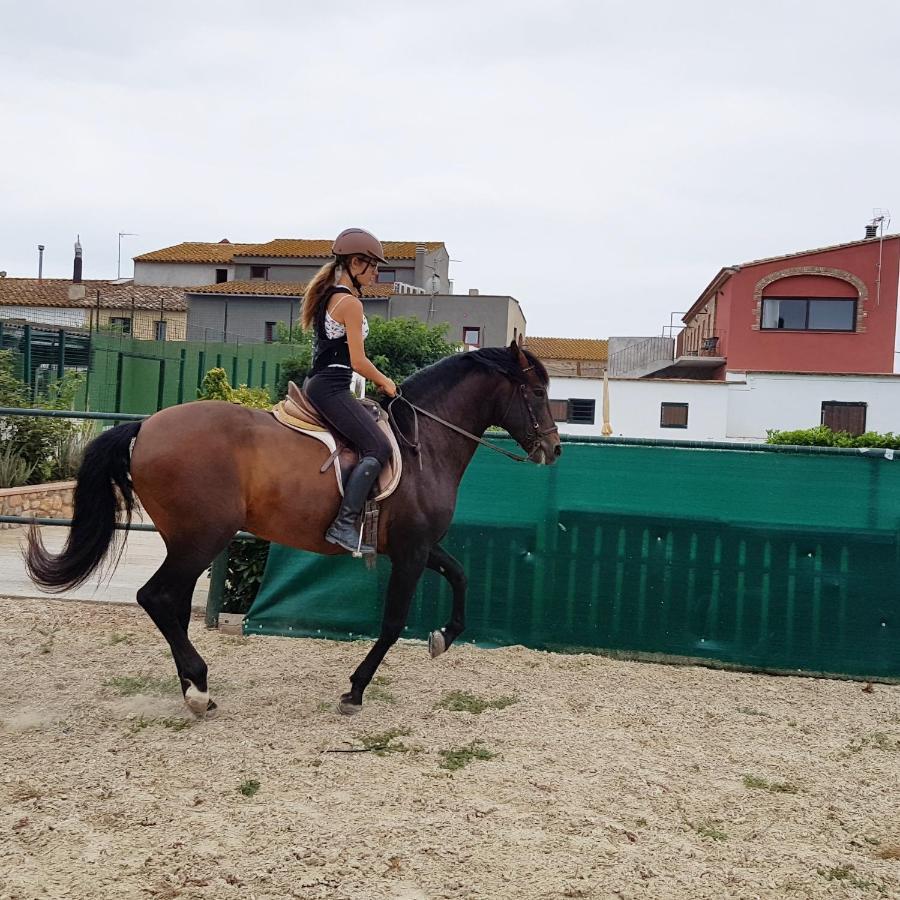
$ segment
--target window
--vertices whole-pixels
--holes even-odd
[[[833,432],[844,431],[852,435],[859,435],[864,433],[866,429],[866,419],[867,403],[859,402],[826,401],[822,403],[821,418],[821,424],[828,426]]]
[[[268,280],[268,266],[250,266],[250,279],[259,279]]]
[[[167,322],[164,320],[160,320],[154,322],[155,332],[155,340],[160,341],[165,341],[167,332]]]
[[[396,270],[392,269],[379,269],[377,279],[379,283],[394,283],[396,280]]]
[[[767,330],[855,331],[857,300],[848,298],[823,299],[811,298],[773,298],[763,298],[761,328]]]
[[[575,424],[594,424],[595,418],[595,401],[591,399],[569,399],[567,400],[549,400],[550,411],[555,422]]]
[[[130,317],[110,317],[109,322],[110,327],[118,331],[123,334],[131,334],[132,330],[132,321]]]
[[[471,327],[465,326],[463,329],[463,335],[462,339],[464,344],[472,346],[480,347],[480,327]]]
[[[219,284],[227,282],[228,278],[227,279],[228,274],[227,269],[218,268],[216,271],[216,284]]]
[[[276,322],[266,321],[264,328],[264,341],[267,343],[271,343],[275,341],[276,337]]]
[[[688,414],[689,404],[685,403],[669,403],[663,402],[661,405],[660,428],[688,428]]]

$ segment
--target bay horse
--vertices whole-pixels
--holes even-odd
[[[285,428],[270,413],[219,401],[198,401],[164,409],[145,420],[118,425],[95,438],[86,449],[74,494],[74,514],[66,544],[58,556],[45,550],[37,526],[30,528],[24,557],[29,575],[42,589],[61,592],[83,583],[111,552],[117,520],[130,523],[136,496],[163,538],[168,553],[160,567],[137,593],[137,600],[169,643],[187,706],[198,716],[217,709],[209,694],[207,665],[188,638],[192,594],[197,580],[240,529],[277,543],[325,555],[346,552],[323,539],[340,501],[332,472],[319,472],[329,452],[320,442]],[[489,348],[452,355],[414,374],[400,385],[405,402],[393,402],[395,431],[402,437],[420,429],[419,450],[400,438],[403,474],[396,491],[382,502],[376,549],[392,561],[380,635],[350,679],[351,689],[340,697],[339,709],[347,714],[361,710],[364,690],[405,625],[415,588],[426,567],[443,575],[452,587],[452,611],[446,626],[432,633],[429,648],[432,657],[445,652],[464,629],[467,578],[459,562],[439,545],[452,521],[459,483],[485,430],[493,424],[504,428],[525,451],[530,462],[550,465],[561,455],[560,440],[547,399],[548,374],[538,359],[514,342],[509,347]],[[426,414],[416,422],[412,404]]]

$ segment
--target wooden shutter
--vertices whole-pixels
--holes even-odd
[[[863,403],[832,401],[824,401],[822,405],[822,423],[835,432],[843,431],[855,436],[864,433],[866,429],[866,416],[867,404]]]

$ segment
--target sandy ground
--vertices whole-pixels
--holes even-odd
[[[192,632],[211,669],[211,685],[222,712],[213,720],[190,719],[172,683],[173,668],[158,632],[137,608],[60,601],[0,599],[0,898],[393,898],[687,898],[900,897],[900,754],[900,688],[845,682],[760,676],[544,653],[518,648],[487,651],[463,646],[432,662],[421,644],[405,643],[392,650],[361,716],[347,719],[334,712],[334,702],[368,645],[296,639],[227,637],[193,623]],[[484,700],[515,695],[518,703],[476,714],[435,707],[449,691],[467,691]],[[441,751],[473,745],[494,755],[453,771],[443,768]],[[391,729],[410,732],[393,740],[394,752],[328,752],[360,748]]]

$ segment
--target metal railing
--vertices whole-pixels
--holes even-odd
[[[702,328],[686,328],[680,332],[676,340],[675,357],[717,357],[722,355],[722,349],[725,339],[725,332],[717,329],[708,329]]]
[[[609,357],[608,366],[609,375],[615,377],[638,377],[663,367],[673,361],[675,341],[671,338],[665,337],[651,337],[627,347],[614,353]]]

